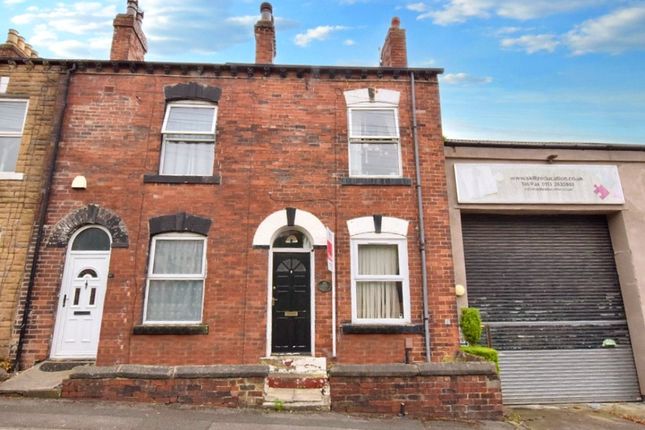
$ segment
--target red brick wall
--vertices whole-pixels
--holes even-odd
[[[262,405],[263,397],[264,377],[256,378],[224,378],[218,379],[206,378],[184,379],[128,379],[124,378],[106,379],[67,379],[63,383],[61,397],[71,399],[96,399],[118,401],[133,401],[170,404],[174,403],[230,407],[258,407]]]
[[[330,377],[331,395],[331,406],[333,411],[344,413],[361,413],[395,415],[401,413],[401,404],[406,415],[423,418],[440,419],[498,420],[503,417],[501,392],[499,380],[486,375],[461,375],[456,376],[358,377],[342,377],[334,376]]]
[[[255,27],[256,53],[255,62],[259,64],[272,64],[275,54],[275,29],[273,23],[266,23],[259,21]]]
[[[347,111],[342,91],[369,87],[395,90],[401,92],[400,114],[403,177],[414,178],[409,79],[404,75],[396,79],[391,76],[358,78],[297,76],[292,71],[284,79],[275,73],[269,77],[207,73],[135,73],[105,70],[99,73],[88,71],[74,75],[47,220],[47,232],[71,211],[91,203],[109,209],[123,219],[129,233],[129,248],[112,249],[110,268],[98,357],[99,365],[122,363],[168,364],[256,363],[266,352],[267,278],[268,250],[251,247],[253,235],[265,216],[289,206],[309,211],[336,232],[338,323],[351,321],[349,240],[346,220],[377,213],[409,220],[408,243],[412,324],[422,324],[421,272],[417,238],[417,207],[414,186],[340,186],[339,177],[348,176]],[[177,336],[132,335],[132,326],[141,323],[149,245],[148,219],[183,211],[213,220],[208,237],[208,260],[203,319],[209,327],[209,335]],[[428,261],[433,361],[456,352],[458,344],[438,90],[436,78],[417,80],[417,100]],[[223,182],[219,185],[143,184],[144,173],[158,173],[164,109],[163,87],[189,81],[222,88],[217,127],[216,163]],[[47,358],[66,251],[44,246],[36,282],[34,309],[26,340],[24,364]],[[423,360],[423,335],[342,335],[339,330],[338,362],[403,362],[405,338],[413,338],[413,360]],[[331,294],[316,291],[316,356],[331,356]],[[316,281],[331,279],[325,263],[325,249],[315,249]],[[70,185],[76,175],[84,175],[89,183],[86,191],[71,190]]]

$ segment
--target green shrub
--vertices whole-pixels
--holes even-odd
[[[499,369],[498,352],[494,349],[482,346],[463,346],[459,349],[465,353],[475,355],[483,358],[489,361],[494,363],[498,373]]]
[[[471,346],[478,345],[482,334],[482,324],[479,309],[475,308],[462,308],[462,311],[460,321],[460,327],[467,343]]]

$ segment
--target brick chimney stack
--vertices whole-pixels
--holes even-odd
[[[256,53],[256,57],[255,62],[258,64],[272,64],[276,53],[275,29],[273,13],[271,4],[267,2],[263,2],[260,8],[261,14],[261,18],[255,25]]]
[[[406,35],[405,30],[400,28],[400,20],[398,17],[394,17],[391,22],[391,26],[389,30],[383,47],[381,53],[380,65],[384,67],[407,67],[407,58]]]
[[[24,38],[14,29],[10,29],[8,32],[8,36],[6,41],[4,44],[0,44],[0,57],[23,58],[37,58],[38,54],[30,45],[26,43]]]
[[[110,56],[110,60],[123,61],[144,61],[144,57],[147,51],[147,41],[141,26],[144,14],[138,5],[138,0],[127,0],[127,12],[124,14],[118,14],[113,22],[114,30]]]

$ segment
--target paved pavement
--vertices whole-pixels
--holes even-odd
[[[64,379],[68,377],[72,369],[57,371],[46,371],[40,370],[44,363],[41,363],[21,372],[0,384],[0,394],[20,394],[27,395],[31,397],[47,397],[51,398],[60,396],[60,387]]]
[[[506,409],[507,422],[454,422],[431,421],[425,422],[404,418],[387,418],[353,417],[331,413],[297,413],[226,409],[213,409],[192,407],[111,402],[0,397],[0,429],[119,429],[146,430],[150,429],[241,430],[252,429],[275,430],[432,430],[607,430],[644,430],[645,426],[636,422],[645,423],[645,404],[589,405],[527,407]]]

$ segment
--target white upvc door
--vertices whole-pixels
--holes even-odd
[[[100,333],[104,300],[106,289],[110,252],[82,251],[67,253],[67,258],[59,300],[57,316],[51,353],[51,358],[61,359],[66,358],[75,358],[92,359],[96,358]]]

